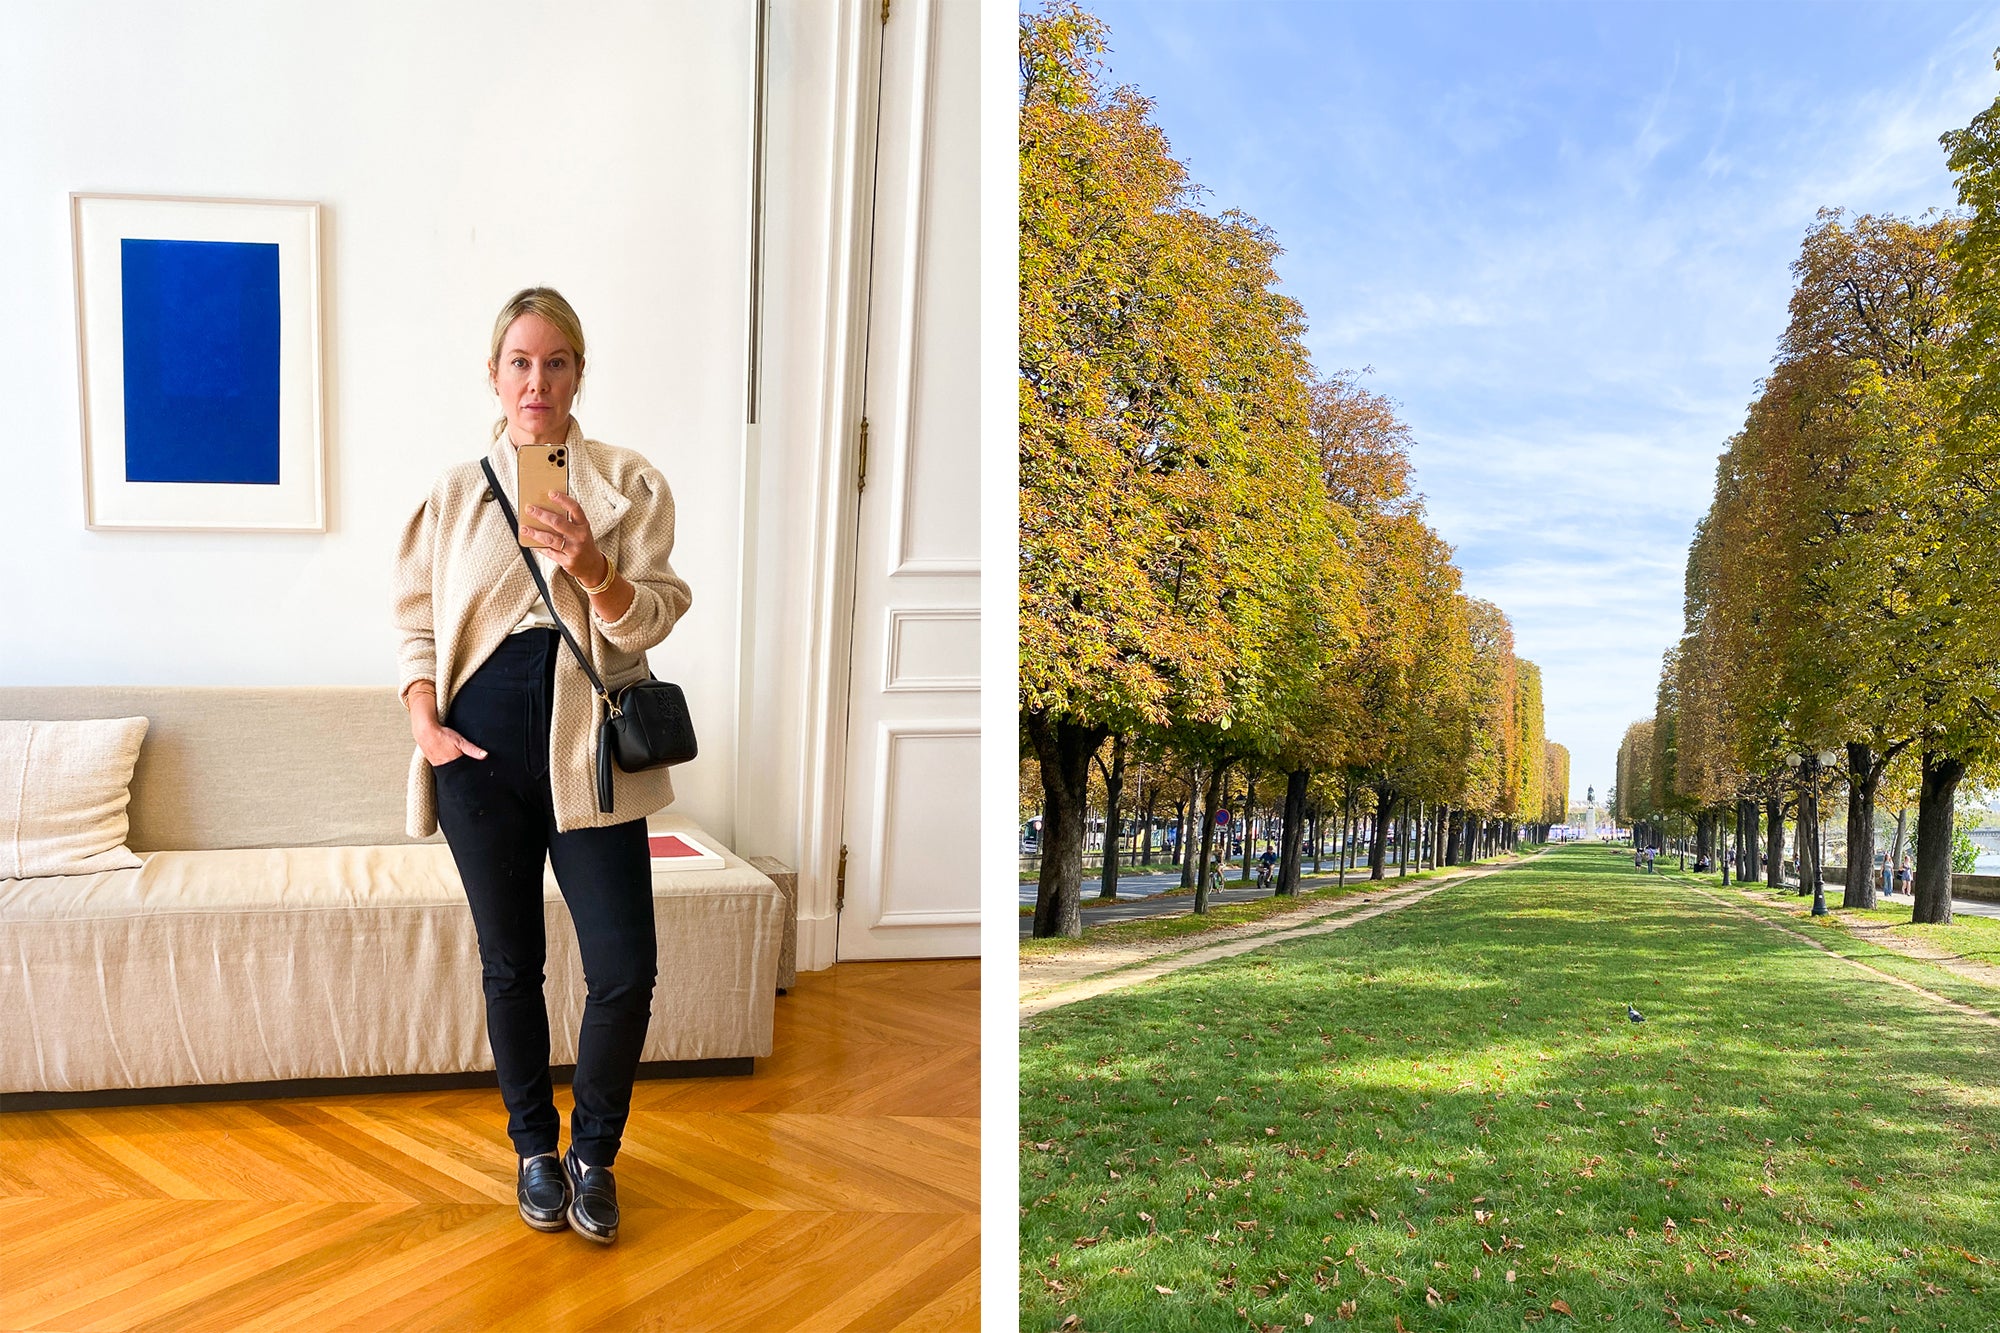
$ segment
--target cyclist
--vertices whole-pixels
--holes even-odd
[[[1258,888],[1263,889],[1271,888],[1278,855],[1268,843],[1259,860]]]

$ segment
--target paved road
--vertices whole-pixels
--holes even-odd
[[[1954,916],[2000,917],[2000,904],[1954,897],[1952,908]],[[1892,895],[1878,895],[1878,906],[1913,907],[1913,898],[1909,895]],[[1840,899],[1840,887],[1829,885],[1827,892],[1829,908],[1838,906]]]
[[[1176,873],[1119,878],[1119,902],[1105,905],[1096,896],[1096,882],[1085,880],[1082,916],[1085,927],[1144,917],[1188,914],[1192,909],[1192,892],[1166,892],[1177,888],[1180,879]],[[1235,903],[1273,896],[1270,891],[1256,888],[1254,878],[1248,886],[1239,887],[1233,876],[1229,881],[1231,887],[1211,892],[1211,904]],[[1336,884],[1337,876],[1304,877],[1300,886],[1307,891]],[[1026,881],[1021,885],[1020,905],[1032,906],[1036,899],[1036,884]],[[1021,914],[1019,935],[1025,939],[1032,935],[1033,915]],[[1385,889],[1393,886],[1397,878],[1392,870],[1381,886]],[[1350,873],[1348,884],[1352,887],[1358,879]]]

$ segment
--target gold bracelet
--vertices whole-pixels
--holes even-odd
[[[582,586],[580,579],[578,584],[586,594],[593,597],[604,593],[610,589],[617,577],[617,567],[615,561],[607,553],[605,556],[607,567],[603,580],[595,587]]]

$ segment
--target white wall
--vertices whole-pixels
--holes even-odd
[[[682,808],[728,840],[735,837],[745,320],[755,11],[752,2],[553,6],[505,0],[294,5],[222,0],[170,4],[62,0],[7,6],[0,67],[0,235],[8,300],[0,331],[9,476],[38,479],[12,506],[7,543],[17,570],[0,634],[0,680],[9,683],[393,684],[386,578],[397,532],[439,468],[482,452],[496,411],[482,367],[493,313],[521,285],[557,285],[579,309],[589,341],[589,372],[576,415],[591,436],[644,452],[668,475],[679,505],[676,567],[695,589],[691,615],[653,657],[655,671],[686,686],[705,757],[676,777]],[[317,200],[323,205],[328,532],[323,535],[164,534],[85,530],[68,214],[70,191]]]

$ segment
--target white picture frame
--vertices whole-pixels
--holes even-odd
[[[184,530],[238,532],[326,532],[319,222],[318,203],[87,193],[70,194],[86,525],[91,530]]]

